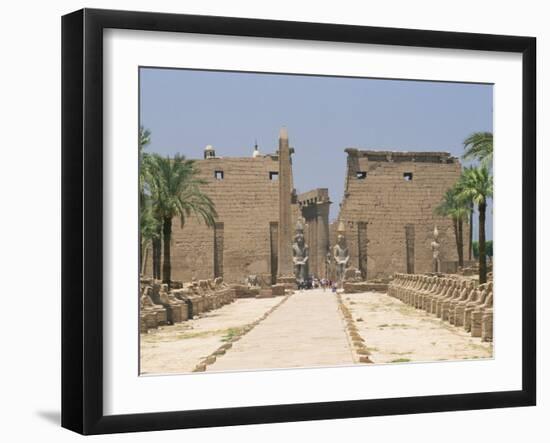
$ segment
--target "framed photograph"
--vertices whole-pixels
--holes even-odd
[[[62,283],[62,426],[83,434],[93,434],[523,406],[536,403],[536,117],[536,42],[535,38],[236,18],[84,9],[64,16],[62,22]]]

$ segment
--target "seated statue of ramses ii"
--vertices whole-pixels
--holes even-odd
[[[297,221],[296,230],[292,247],[294,270],[295,277],[297,282],[304,282],[308,276],[308,270],[309,248],[305,242],[304,233],[304,229],[301,221]]]
[[[336,272],[337,280],[341,282],[342,281],[348,264],[349,258],[349,253],[344,234],[340,233],[337,238],[337,243],[334,247],[333,254],[336,266]]]

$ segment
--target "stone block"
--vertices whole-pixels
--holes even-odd
[[[297,289],[297,287],[296,280],[294,276],[289,276],[285,277],[278,277],[277,280],[277,284],[281,284],[284,285],[285,289],[293,290]]]
[[[476,310],[472,312],[471,317],[471,336],[474,337],[481,337],[482,335],[482,323],[483,311],[481,310]]]
[[[272,295],[275,296],[280,296],[285,295],[285,285],[283,284],[276,284],[271,286]]]
[[[142,310],[140,317],[140,332],[145,333],[149,331],[147,330],[153,329],[157,329],[158,325],[157,315],[155,311],[147,310]]]
[[[155,316],[156,314],[156,319],[157,325],[164,325],[168,324],[168,320],[167,313],[166,309],[163,308],[156,311]]]
[[[256,298],[260,299],[267,298],[272,298],[273,296],[272,289],[268,288],[270,289],[260,289],[258,295],[256,295]]]
[[[454,325],[458,327],[460,327],[464,326],[464,318],[465,304],[460,304],[455,308],[454,319]]]
[[[493,341],[493,309],[487,309],[484,313],[482,317],[481,328],[481,337],[482,341]]]
[[[260,288],[251,288],[245,285],[237,284],[235,284],[230,287],[234,290],[235,296],[235,298],[253,298],[260,294]]]
[[[386,292],[389,286],[385,283],[358,282],[352,282],[344,281],[343,285],[344,293],[349,293],[372,292]]]

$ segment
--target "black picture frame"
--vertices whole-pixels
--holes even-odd
[[[192,15],[83,9],[64,16],[62,20],[62,426],[83,434],[95,434],[342,418],[526,406],[536,405],[536,38],[526,37],[416,30]],[[522,54],[523,77],[522,120],[523,245],[522,272],[522,390],[513,391],[313,403],[268,405],[263,406],[106,416],[103,412],[103,353],[102,320],[103,214],[103,121],[103,31],[109,28],[308,40],[509,52]]]

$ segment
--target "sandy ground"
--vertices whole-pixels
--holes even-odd
[[[306,367],[346,365],[353,364],[353,358],[346,334],[343,319],[339,312],[335,296],[328,291],[317,290],[298,291],[270,315],[236,343],[225,355],[217,359],[215,363],[207,367],[207,371],[215,371],[251,369]]]
[[[258,319],[267,311],[282,301],[283,297],[261,299],[239,299],[217,310],[202,314],[200,318],[170,326],[165,326],[145,334],[140,334],[141,351],[140,356],[141,374],[159,374],[191,372],[202,358],[208,356],[233,335],[242,328]]]
[[[370,354],[369,358],[375,363],[395,363],[413,361],[430,361],[492,358],[492,343],[482,342],[480,338],[474,338],[462,328],[453,326],[424,311],[416,309],[392,297],[378,293],[360,293],[358,294],[342,294],[343,301],[350,309],[359,333],[365,341]]]

